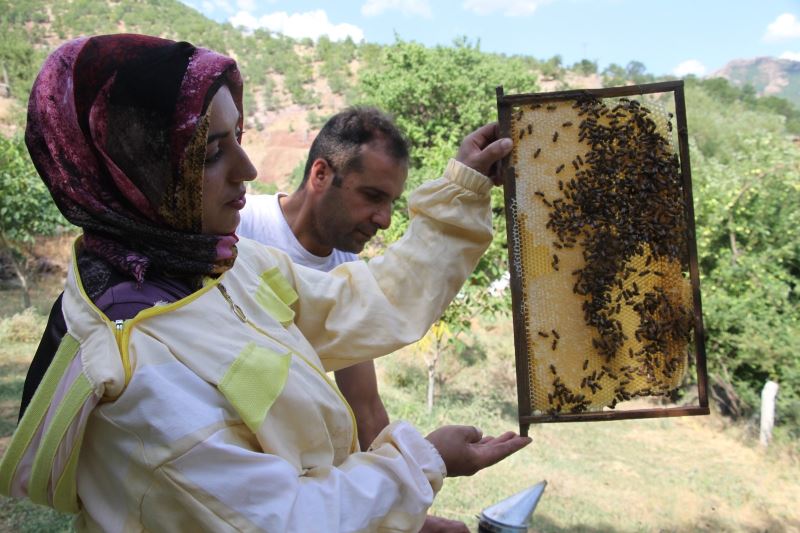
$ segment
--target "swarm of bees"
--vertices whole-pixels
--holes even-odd
[[[517,223],[520,227],[522,286],[532,300],[541,295],[537,287],[556,279],[568,284],[582,314],[582,328],[541,329],[548,317],[534,316],[535,300],[524,306],[527,318],[532,404],[536,412],[557,415],[610,408],[638,396],[668,395],[678,386],[687,366],[688,347],[693,325],[689,285],[684,273],[688,270],[687,224],[679,162],[670,139],[672,114],[655,115],[647,105],[630,98],[602,99],[585,95],[575,100],[520,106],[512,116],[513,130],[519,132],[514,154],[519,204],[539,203],[542,215],[526,214],[517,209]],[[521,183],[525,169],[537,169],[528,191]],[[543,221],[544,228],[530,227],[534,220]],[[526,241],[536,242],[525,251]],[[549,254],[546,264],[540,257]]]

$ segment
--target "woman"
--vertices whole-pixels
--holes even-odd
[[[66,219],[81,227],[63,297],[44,338],[59,339],[54,359],[33,364],[48,368],[41,379],[29,378],[32,397],[0,467],[0,492],[79,514],[76,524],[82,530],[224,530],[309,531],[418,530],[444,475],[470,475],[530,442],[511,433],[493,439],[468,426],[446,426],[423,438],[405,422],[394,423],[381,433],[368,452],[358,452],[352,412],[324,372],[387,353],[420,337],[452,298],[491,239],[487,177],[453,160],[445,177],[422,188],[409,203],[415,216],[404,242],[368,264],[345,264],[328,275],[293,265],[284,254],[235,237],[245,186],[257,173],[240,145],[242,80],[232,59],[190,45],[140,35],[114,35],[80,39],[64,44],[48,58],[31,92],[26,139],[33,161]],[[509,150],[506,144],[493,142],[489,127],[466,139],[459,158],[484,172]],[[329,354],[349,354],[348,360],[331,359]]]

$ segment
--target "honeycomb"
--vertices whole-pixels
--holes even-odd
[[[514,105],[511,114],[512,154],[516,191],[509,208],[513,219],[512,236],[515,246],[512,261],[522,285],[520,312],[524,318],[532,410],[537,415],[601,411],[637,397],[669,395],[681,382],[686,371],[692,324],[692,297],[689,279],[686,217],[680,170],[672,133],[671,115],[656,100],[583,97],[573,99]]]

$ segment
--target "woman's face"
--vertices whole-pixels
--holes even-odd
[[[209,130],[204,167],[202,205],[202,233],[220,235],[234,233],[239,223],[240,217],[239,212],[245,205],[245,182],[256,178],[257,172],[240,144],[241,132],[239,128],[240,115],[228,87],[223,85],[217,92],[211,101],[209,115]]]

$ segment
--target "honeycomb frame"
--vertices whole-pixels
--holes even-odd
[[[504,183],[514,330],[520,431],[526,435],[530,423],[645,418],[708,414],[707,381],[683,82],[675,81],[622,87],[508,95],[496,88],[500,135],[514,140],[513,152],[499,164]],[[639,398],[670,397],[690,373],[697,388],[696,405],[671,406],[650,402],[642,409]]]

